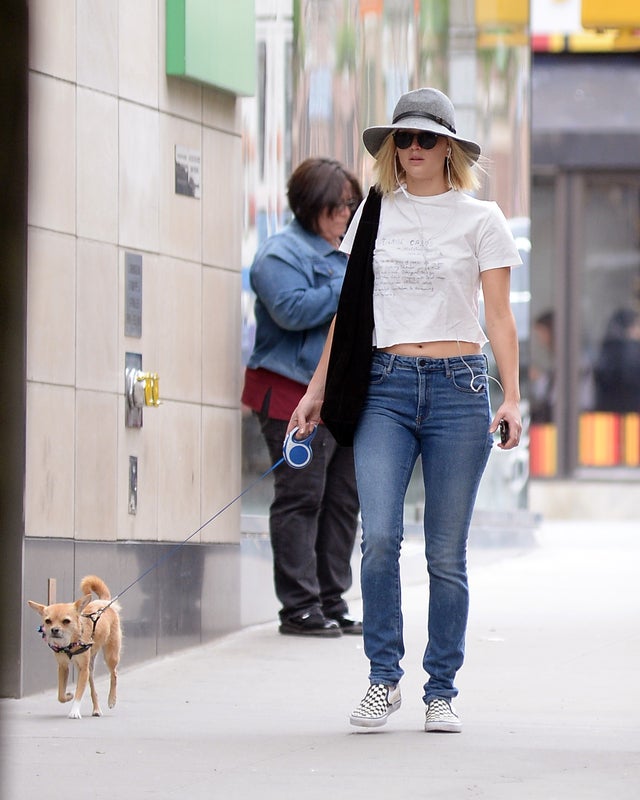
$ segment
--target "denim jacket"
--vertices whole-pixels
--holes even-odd
[[[346,267],[347,256],[337,250],[321,236],[308,232],[294,219],[281,231],[268,238],[259,249],[250,270],[250,285],[256,296],[255,307],[256,329],[255,345],[247,366],[252,369],[264,368],[306,385],[311,378],[320,358],[331,321],[336,311]]]

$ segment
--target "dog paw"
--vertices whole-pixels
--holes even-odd
[[[68,715],[69,720],[70,719],[82,719],[81,714],[79,708],[77,708],[73,707]]]
[[[58,699],[60,703],[66,703],[72,701],[74,697],[75,696],[71,693],[67,693],[63,696],[59,696]]]

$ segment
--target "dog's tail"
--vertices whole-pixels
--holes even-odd
[[[110,591],[105,582],[100,578],[94,575],[86,575],[81,581],[80,588],[83,595],[95,593],[99,599],[106,600],[110,600],[111,596]]]

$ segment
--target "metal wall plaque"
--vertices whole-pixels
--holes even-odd
[[[138,476],[138,459],[134,456],[129,456],[129,489],[128,512],[131,516],[137,514],[137,498]]]
[[[199,151],[193,150],[183,146],[175,145],[175,193],[199,199],[201,178],[200,172],[201,166],[201,155]]]
[[[138,338],[142,337],[142,255],[126,252],[125,258],[125,336]]]

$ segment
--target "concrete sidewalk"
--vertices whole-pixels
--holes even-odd
[[[55,667],[51,658],[51,685],[44,694],[3,702],[2,769],[5,800],[65,800],[76,795],[102,799],[242,798],[324,800],[403,798],[531,800],[636,800],[640,794],[640,690],[637,677],[640,658],[640,593],[638,577],[640,530],[632,523],[544,523],[536,535],[537,546],[519,551],[470,552],[472,602],[465,667],[460,674],[457,707],[465,724],[462,735],[424,734],[421,666],[426,614],[426,590],[416,579],[420,546],[408,541],[403,563],[406,643],[403,707],[377,732],[360,733],[348,725],[348,713],[366,691],[367,666],[359,637],[318,640],[278,636],[275,623],[247,629],[211,644],[127,670],[124,656],[117,708],[106,710],[106,679],[101,676],[98,686],[105,717],[70,720],[55,698]],[[90,714],[90,699],[85,695],[83,712]]]

